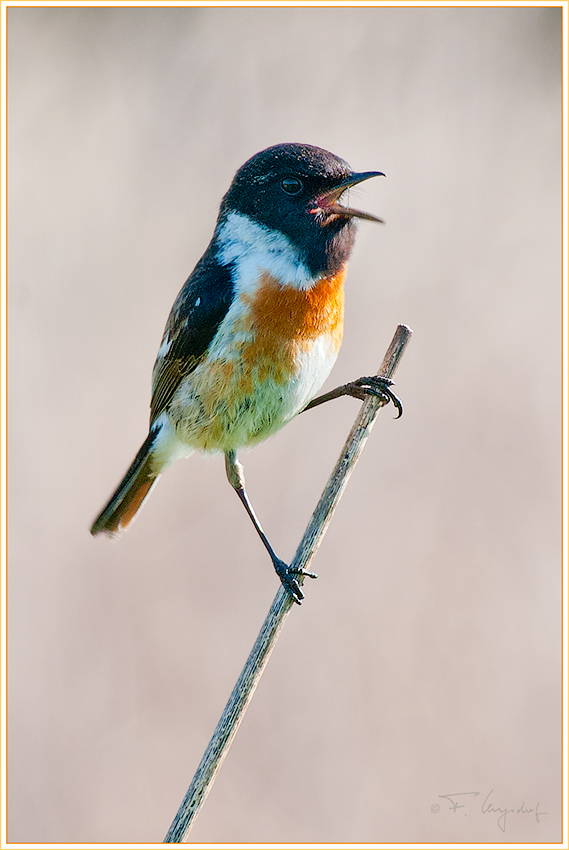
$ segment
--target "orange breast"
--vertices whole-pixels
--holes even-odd
[[[343,287],[344,271],[319,281],[309,289],[302,291],[290,285],[284,285],[267,273],[263,273],[253,293],[240,293],[241,309],[226,330],[226,336],[220,354],[205,359],[183,383],[171,406],[172,415],[177,424],[177,433],[182,442],[205,451],[219,451],[253,444],[273,433],[298,413],[320,388],[332,367],[342,340],[343,322]]]
[[[295,356],[302,351],[309,350],[318,338],[326,337],[334,352],[338,350],[342,342],[344,297],[343,283],[345,275],[345,268],[334,275],[323,278],[309,289],[301,290],[290,285],[284,286],[267,272],[262,274],[259,285],[254,295],[241,294],[241,298],[247,308],[243,319],[248,331],[252,331],[252,340],[242,347],[241,353],[244,363],[250,366],[273,363],[273,372],[278,363],[283,372],[282,378],[286,380],[295,369]]]

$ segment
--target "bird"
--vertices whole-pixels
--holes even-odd
[[[347,190],[373,177],[386,176],[380,171],[354,172],[345,160],[322,148],[302,143],[284,143],[269,147],[252,156],[238,169],[221,203],[212,239],[175,300],[168,318],[153,370],[149,432],[125,476],[91,527],[91,533],[115,536],[130,524],[163,472],[176,460],[196,452],[224,454],[227,479],[243,504],[286,591],[298,605],[304,597],[301,587],[305,577],[317,578],[315,573],[290,567],[275,554],[246,493],[244,473],[236,452],[267,439],[301,412],[343,395],[363,399],[372,394],[394,403],[401,416],[402,404],[390,388],[391,381],[374,376],[358,378],[321,396],[316,395],[335,364],[343,336],[344,280],[355,237],[356,220],[383,222],[376,216],[352,208],[341,202]]]

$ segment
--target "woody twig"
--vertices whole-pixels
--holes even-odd
[[[184,842],[227,754],[293,603],[291,595],[281,586],[277,593],[251,652],[233,690],[197,770],[165,838],[163,843],[180,843]],[[363,403],[338,460],[319,501],[291,563],[291,567],[307,569],[316,553],[355,465],[363,449],[380,408],[389,402],[386,397],[368,396]],[[382,378],[391,378],[413,333],[406,325],[398,325],[377,375]]]

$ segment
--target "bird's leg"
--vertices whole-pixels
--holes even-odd
[[[344,396],[349,396],[357,398],[363,401],[370,395],[384,399],[386,403],[392,402],[398,411],[397,419],[401,416],[403,412],[402,404],[398,397],[394,394],[390,388],[393,382],[388,378],[384,378],[377,376],[371,376],[369,377],[362,377],[354,381],[345,384],[312,400],[305,406],[301,412],[305,411],[323,403]]]
[[[317,574],[300,569],[292,569],[276,555],[267,538],[257,518],[246,492],[243,468],[237,459],[236,451],[226,451],[225,460],[227,478],[242,502],[257,532],[269,554],[276,572],[285,588],[290,593],[295,603],[300,604],[304,596],[297,579],[298,575],[316,579]]]

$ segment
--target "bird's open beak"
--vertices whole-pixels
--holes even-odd
[[[353,218],[358,218],[383,223],[383,220],[374,215],[345,206],[338,202],[340,198],[346,190],[368,179],[378,176],[385,176],[384,173],[376,171],[353,173],[347,178],[331,190],[320,196],[316,199],[316,206],[311,212],[315,213],[322,211],[327,214],[332,214],[333,217],[338,216]]]

